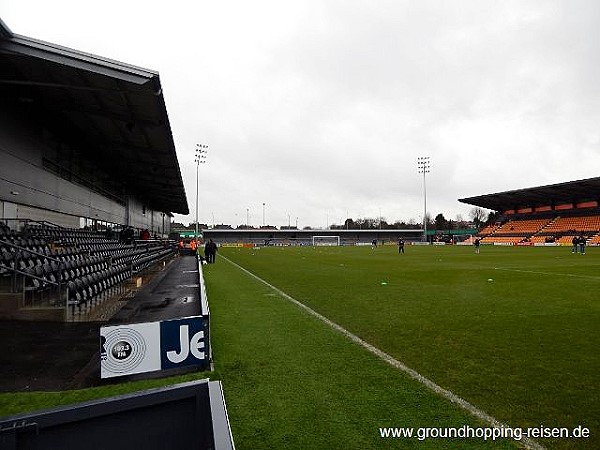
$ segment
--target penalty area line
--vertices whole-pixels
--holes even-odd
[[[353,342],[359,345],[390,365],[403,372],[426,387],[467,411],[480,420],[487,423],[493,427],[500,428],[511,428],[452,392],[440,386],[434,382],[385,352],[372,345],[316,311],[292,297],[283,291],[228,258],[221,255],[220,257],[251,277],[268,287],[285,299],[301,308],[314,317],[319,319],[333,329],[344,335]],[[543,446],[530,438],[524,437],[516,441],[528,449],[535,450],[546,450]]]

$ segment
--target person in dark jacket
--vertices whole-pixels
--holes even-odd
[[[122,239],[125,244],[132,244],[134,239],[134,229],[128,226],[123,229],[123,230],[121,234]]]
[[[401,238],[400,237],[398,241],[398,245],[399,253],[405,254],[403,253],[405,252],[404,249],[405,243],[403,239]]]
[[[579,238],[579,246],[580,252],[581,254],[585,254],[586,239],[582,234]]]
[[[215,263],[215,261],[217,250],[217,244],[212,241],[212,239],[209,240],[210,250],[210,258],[209,262],[211,263]]]
[[[209,240],[205,245],[205,251],[204,249],[205,256],[207,263],[214,263],[217,250],[217,245],[212,241],[214,240],[210,239]]]

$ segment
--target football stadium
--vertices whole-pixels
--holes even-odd
[[[190,213],[158,73],[16,34],[0,20],[0,341],[0,449],[130,449],[135,445],[150,449],[368,449],[391,448],[464,449],[600,449],[600,347],[598,291],[600,287],[600,177],[457,199],[463,203],[496,212],[495,220],[477,229],[457,231],[451,240],[434,240],[435,230],[417,229],[232,230],[211,228],[194,235],[190,245],[171,224],[174,215]],[[215,263],[208,263],[203,245],[210,240],[217,244]]]

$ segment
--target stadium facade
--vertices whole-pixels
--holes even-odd
[[[25,219],[47,222],[69,228],[130,226],[136,229],[148,229],[153,235],[166,236],[169,232],[171,213],[189,214],[188,206],[158,73],[12,33],[0,20],[0,219],[11,226]]]

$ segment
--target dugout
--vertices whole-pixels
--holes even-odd
[[[0,218],[13,228],[23,222],[8,219],[25,219],[48,222],[68,228],[127,225],[137,229],[147,229],[154,235],[168,236],[172,213],[188,214],[189,210],[159,76],[156,72],[15,34],[0,19]]]

